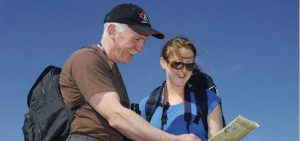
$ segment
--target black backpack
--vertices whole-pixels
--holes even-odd
[[[65,141],[69,134],[70,125],[73,118],[74,113],[76,109],[78,109],[82,102],[77,105],[71,110],[67,109],[63,100],[62,96],[60,92],[59,78],[61,70],[61,68],[53,66],[48,66],[40,75],[30,90],[27,99],[27,104],[29,108],[29,112],[25,114],[25,118],[23,128],[22,128],[24,136],[25,141]]]
[[[207,97],[206,90],[209,89],[216,93],[217,95],[217,91],[216,86],[211,77],[207,74],[201,71],[197,68],[193,70],[193,74],[189,80],[185,88],[185,91],[187,91],[189,86],[191,91],[195,92],[196,93],[195,97],[197,106],[197,114],[193,122],[197,124],[201,118],[204,128],[206,132],[208,131],[208,127],[207,118],[208,112]],[[163,124],[166,123],[167,118],[164,114],[165,109],[169,109],[168,108],[169,105],[162,104],[160,101],[161,94],[164,83],[163,84],[163,85],[158,87],[152,91],[147,100],[145,108],[146,118],[147,121],[150,122],[154,112],[156,110],[157,106],[162,106],[163,108],[163,114],[161,118],[162,122],[162,127],[163,129]],[[187,106],[187,110],[184,114],[184,118],[187,123],[187,129],[189,132],[189,126],[191,122],[191,117],[190,108],[188,104]],[[225,126],[225,120],[223,115],[222,113],[223,122],[223,126]]]

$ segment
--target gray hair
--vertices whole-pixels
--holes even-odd
[[[109,25],[113,24],[114,25],[115,25],[116,32],[120,33],[124,33],[123,32],[128,30],[128,26],[125,24],[120,23],[108,22],[109,23],[105,23],[103,29],[103,33],[102,37],[108,36],[107,35],[108,33],[107,32]]]

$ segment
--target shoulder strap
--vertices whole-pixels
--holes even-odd
[[[151,93],[148,98],[145,106],[146,120],[150,123],[152,117],[155,110],[160,103],[160,98],[162,90],[165,84],[165,82],[163,82],[162,86],[160,86],[154,89]]]
[[[194,123],[198,124],[200,119],[201,118],[204,128],[206,132],[208,131],[208,127],[207,118],[208,113],[207,96],[206,90],[210,88],[214,88],[215,90],[215,85],[212,80],[211,77],[204,73],[199,69],[195,68],[197,69],[194,69],[193,74],[190,79],[189,82],[191,89],[195,94],[195,98],[197,110],[197,114],[194,120]],[[216,90],[215,91],[216,93]]]
[[[197,125],[201,117],[206,133],[208,130],[208,124],[207,122],[208,110],[207,95],[206,90],[212,90],[216,94],[218,95],[217,89],[215,84],[210,76],[207,74],[198,69],[194,69],[196,70],[193,73],[193,75],[189,81],[189,83],[191,86],[191,90],[195,92],[195,96],[197,107],[197,114],[194,121]],[[225,120],[223,114],[222,113],[223,124],[223,128],[226,124],[225,123]],[[221,108],[222,108],[221,102],[220,104]]]
[[[222,113],[223,126],[224,128],[226,126],[226,122],[223,114],[223,111],[221,102],[220,101],[220,105]]]
[[[208,125],[207,120],[208,111],[207,98],[206,89],[202,88],[202,89],[196,92],[195,93],[195,98],[197,110],[197,114],[194,120],[194,123],[198,124],[200,119],[201,118],[204,128],[207,133],[208,129]]]
[[[188,85],[186,85],[184,91],[184,119],[186,122],[186,127],[189,134],[190,132],[189,127],[191,123],[192,116],[191,111],[191,96],[189,92]]]

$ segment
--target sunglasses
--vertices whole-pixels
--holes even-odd
[[[185,66],[188,71],[193,71],[195,67],[195,63],[185,63],[178,61],[169,61],[171,62],[167,61],[170,65],[171,67],[177,70],[180,70],[184,68]]]

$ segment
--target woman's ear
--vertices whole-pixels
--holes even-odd
[[[160,57],[160,62],[162,69],[164,69],[165,71],[167,63],[166,62],[164,58],[162,57]]]

